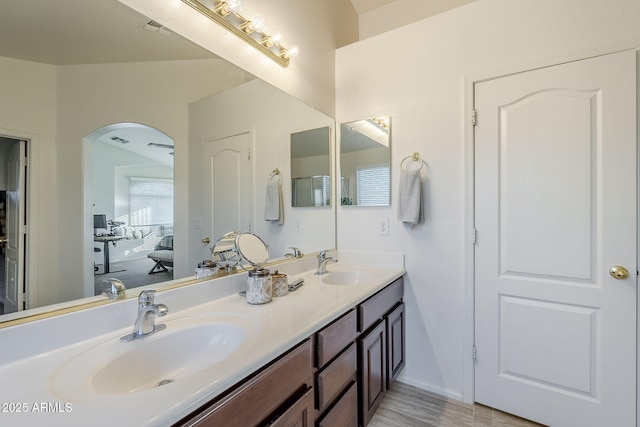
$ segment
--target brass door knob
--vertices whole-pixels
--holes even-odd
[[[206,237],[202,239],[202,243],[207,244],[211,243],[210,242],[210,238],[208,237]]]
[[[625,279],[629,276],[629,272],[625,267],[621,266],[614,266],[609,269],[609,271],[610,275],[614,278],[620,280]]]

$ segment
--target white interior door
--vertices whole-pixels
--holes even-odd
[[[232,231],[253,231],[253,175],[250,156],[251,134],[248,132],[205,142],[203,148],[202,182],[203,186],[203,229],[204,237],[209,237],[212,244],[223,235]]]
[[[476,204],[475,337],[476,352],[475,401],[552,426],[635,426],[636,404],[636,52],[628,51],[522,73],[480,83],[474,88],[478,122],[475,131]],[[629,276],[618,280],[610,275],[609,268],[617,265],[627,267]]]
[[[24,268],[25,259],[24,255],[25,233],[25,194],[26,164],[26,141],[16,141],[9,150],[7,161],[6,221],[6,235],[5,272],[6,287],[5,298],[5,313],[23,310],[25,293],[24,284]]]

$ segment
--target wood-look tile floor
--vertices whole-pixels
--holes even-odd
[[[478,404],[468,404],[431,393],[402,383],[395,382],[368,425],[368,427],[539,427],[542,425]]]

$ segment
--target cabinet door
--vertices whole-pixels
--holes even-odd
[[[388,358],[387,388],[390,388],[392,384],[396,379],[405,363],[405,316],[404,303],[400,303],[386,318]]]
[[[359,353],[361,374],[360,378],[361,414],[361,423],[366,426],[384,397],[386,392],[386,374],[387,370],[386,357],[385,321],[379,321],[370,332],[359,340]]]
[[[276,419],[270,426],[273,427],[311,427],[313,424],[313,390],[311,387],[298,401],[288,408],[286,412]]]

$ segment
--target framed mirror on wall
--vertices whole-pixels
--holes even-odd
[[[292,133],[290,146],[291,156],[291,180],[292,194],[291,199],[292,207],[314,207],[331,206],[331,191],[330,127],[321,128]]]
[[[390,142],[391,124],[389,116],[380,116],[371,118],[340,124],[340,205],[345,206],[390,206],[390,173],[391,151]]]

